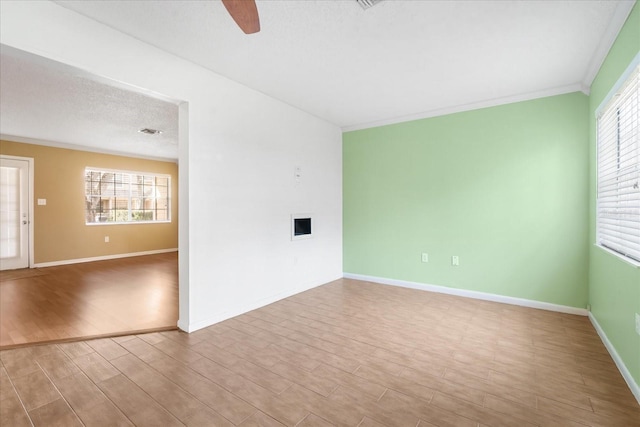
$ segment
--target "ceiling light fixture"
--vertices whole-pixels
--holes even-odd
[[[142,133],[150,135],[158,135],[162,133],[162,131],[160,130],[148,128],[144,128],[137,131],[140,133]]]
[[[365,10],[369,8],[382,1],[383,0],[356,0],[357,3]]]

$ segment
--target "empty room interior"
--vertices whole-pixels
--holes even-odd
[[[10,426],[94,425],[179,426],[640,426],[640,7],[635,0],[407,1],[403,0],[1,1],[0,6],[0,158],[2,162],[0,289],[0,424]]]

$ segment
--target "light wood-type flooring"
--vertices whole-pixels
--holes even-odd
[[[0,272],[0,349],[32,343],[59,341],[153,330],[175,329],[178,317],[178,275],[177,252],[43,268]]]
[[[640,427],[640,409],[587,318],[477,300],[342,279],[190,334],[172,331],[21,348],[0,352],[1,372],[0,425],[7,426],[104,426],[108,425],[169,426],[406,426],[410,427],[551,426],[573,427],[596,426]]]

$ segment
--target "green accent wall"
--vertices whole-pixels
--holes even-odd
[[[640,50],[640,6],[636,4],[591,86],[589,115],[590,119],[590,190],[591,198],[589,210],[591,214],[590,229],[589,300],[592,307],[592,313],[604,331],[635,380],[636,384],[640,384],[640,337],[635,331],[635,313],[640,313],[640,268],[631,265],[595,246],[596,161],[595,146],[596,128],[595,111]]]
[[[567,94],[346,133],[343,137],[343,267],[345,272],[490,293],[582,308],[586,308],[588,295],[589,163],[589,99],[582,93]],[[459,256],[460,266],[451,266],[452,255]],[[429,253],[429,263],[421,263],[421,253]]]

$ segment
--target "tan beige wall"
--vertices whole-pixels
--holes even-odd
[[[0,141],[0,154],[34,158],[34,253],[35,263],[42,263],[140,252],[174,248],[178,248],[178,167],[176,163],[133,158],[6,141]],[[172,223],[150,224],[102,225],[85,225],[84,171],[87,166],[101,168],[171,174],[171,211]],[[47,199],[47,206],[37,206],[36,199]],[[109,236],[110,242],[104,243],[104,236]]]

